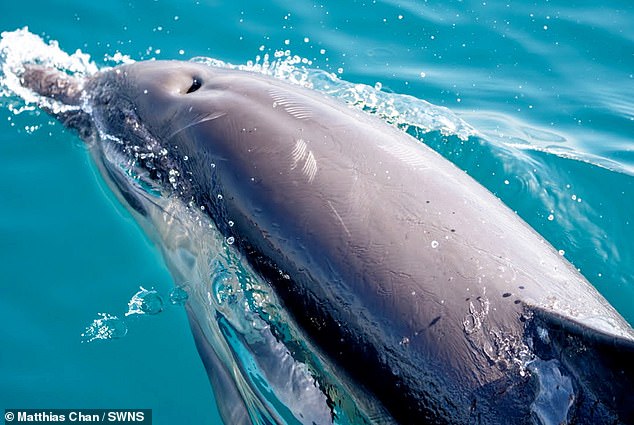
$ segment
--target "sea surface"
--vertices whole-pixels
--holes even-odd
[[[634,3],[628,0],[584,1],[399,1],[395,0],[195,1],[23,1],[4,2],[0,7],[1,67],[14,54],[47,56],[56,48],[79,57],[98,68],[132,60],[198,58],[270,73],[308,85],[360,107],[407,131],[457,164],[503,200],[568,258],[630,323],[634,323],[634,23]],[[194,345],[182,304],[170,294],[174,286],[160,254],[102,182],[79,138],[43,113],[29,107],[6,86],[7,71],[0,71],[0,328],[0,411],[5,408],[152,408],[154,424],[221,424],[209,382]],[[135,312],[136,293],[150,297],[154,308]],[[115,327],[99,326],[113,316],[121,319]],[[29,44],[35,36],[43,38],[47,47]]]

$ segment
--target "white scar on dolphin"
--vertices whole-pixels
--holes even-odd
[[[302,139],[298,139],[291,153],[291,157],[292,161],[291,170],[296,169],[301,163],[301,170],[307,178],[309,183],[312,183],[317,173],[318,168],[316,160],[312,152],[308,148],[308,144]]]
[[[274,89],[269,89],[269,93],[271,97],[274,100],[273,107],[282,106],[285,111],[295,118],[302,120],[306,120],[312,118],[312,112],[307,105],[303,105],[299,102],[293,99],[287,98],[285,92]]]

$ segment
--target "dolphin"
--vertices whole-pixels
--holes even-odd
[[[196,343],[216,393],[225,423],[338,423],[342,398],[354,407],[359,423],[435,424],[593,424],[634,423],[634,330],[576,269],[521,218],[476,181],[427,146],[381,120],[314,91],[251,72],[217,68],[194,62],[150,61],[119,66],[82,78],[36,65],[25,65],[21,83],[46,99],[42,106],[84,139],[104,179],[161,248],[176,280],[201,280],[199,296],[190,297],[187,308]],[[263,291],[281,306],[280,316],[303,346],[292,347],[282,328],[271,321],[258,325],[259,338],[247,338],[251,322],[238,324],[208,290],[225,268],[206,275],[193,265],[209,265],[209,258],[219,249],[241,258],[265,283]]]

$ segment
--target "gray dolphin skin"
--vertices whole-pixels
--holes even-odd
[[[191,297],[187,307],[197,346],[217,395],[217,402],[226,423],[340,423],[337,387],[359,411],[358,423],[440,424],[634,424],[634,330],[571,264],[501,201],[458,168],[419,141],[375,118],[319,93],[258,74],[178,61],[151,61],[119,66],[82,79],[33,65],[25,67],[22,84],[45,97],[69,106],[62,111],[48,110],[67,126],[80,132],[107,183],[162,248],[176,280],[185,278],[187,265],[199,261],[205,226],[197,227],[187,212],[208,221],[237,254],[270,286],[293,330],[297,328],[324,369],[310,366],[316,362],[294,355],[302,350],[287,346],[283,329],[270,325],[257,341],[241,337],[222,312],[212,309],[203,297]],[[240,357],[245,351],[252,354],[266,383],[261,392],[277,395],[266,400],[245,395],[262,383],[250,368],[232,367],[231,356]],[[216,334],[236,344],[225,350],[213,340]]]

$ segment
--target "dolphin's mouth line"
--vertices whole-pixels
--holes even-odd
[[[104,143],[100,148],[98,142],[90,146],[90,148],[100,150],[94,156],[99,167],[105,171],[104,175],[108,177],[109,183],[115,186],[118,190],[113,192],[119,193],[128,205],[135,211],[144,216],[147,214],[143,205],[144,201],[161,211],[165,218],[179,223],[185,225],[184,221],[166,207],[164,203],[169,201],[170,196],[156,187],[150,179],[145,179],[142,174],[148,174],[148,171],[142,168],[135,170],[135,164],[130,165],[130,159],[115,146],[109,143]],[[112,137],[105,134],[101,134],[96,137],[103,139],[112,139]],[[135,196],[143,199],[143,203],[134,197]]]
[[[186,125],[171,133],[167,138],[167,140],[170,140],[176,136],[176,135],[185,130],[196,126],[206,122],[214,120],[222,117],[227,114],[224,112],[213,112],[193,122]]]

